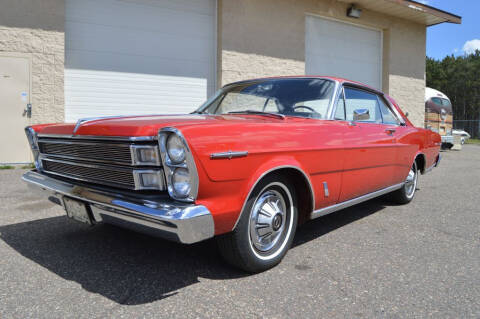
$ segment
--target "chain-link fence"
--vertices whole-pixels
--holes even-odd
[[[463,130],[470,134],[472,139],[473,138],[480,138],[480,120],[453,120],[453,129],[459,130]]]

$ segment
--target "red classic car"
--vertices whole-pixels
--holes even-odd
[[[342,209],[387,193],[398,203],[408,203],[414,198],[419,173],[425,173],[439,164],[440,136],[432,131],[414,127],[392,98],[374,89],[356,82],[330,77],[284,77],[251,80],[229,84],[222,88],[194,113],[185,115],[148,115],[82,119],[76,123],[37,125],[25,128],[35,159],[36,169],[26,173],[22,178],[35,188],[45,191],[51,201],[64,207],[70,218],[92,225],[103,222],[131,228],[183,243],[193,243],[216,236],[220,251],[227,261],[250,272],[263,271],[279,263],[291,245],[298,224]]]

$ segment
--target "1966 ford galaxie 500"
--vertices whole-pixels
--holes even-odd
[[[414,198],[419,173],[426,172],[439,164],[440,136],[432,131],[414,127],[391,97],[357,82],[327,77],[285,77],[251,80],[229,84],[222,88],[194,113],[186,115],[148,115],[82,119],[76,123],[37,125],[25,128],[34,155],[36,169],[25,174],[22,178],[31,185],[46,192],[50,200],[64,207],[68,217],[93,225],[102,222],[128,227],[182,243],[193,243],[216,236],[222,255],[231,263],[250,272],[262,271],[279,263],[291,245],[298,224],[387,193],[398,203],[408,203]]]

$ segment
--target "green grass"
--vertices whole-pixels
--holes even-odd
[[[30,164],[21,165],[23,166],[17,165],[1,165],[0,163],[0,170],[13,169],[19,168],[22,169],[31,169],[35,168],[34,164],[32,163],[28,163]]]
[[[480,144],[480,139],[471,139],[473,138],[466,140],[465,143],[468,144]]]

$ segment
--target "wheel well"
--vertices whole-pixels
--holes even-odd
[[[425,155],[423,154],[418,154],[415,159],[415,161],[417,165],[417,169],[423,174],[425,173],[426,165]]]
[[[298,169],[289,167],[281,168],[268,173],[262,179],[268,176],[273,175],[281,175],[287,177],[293,184],[293,186],[296,191],[298,213],[299,215],[298,224],[301,224],[310,219],[310,215],[314,208],[313,205],[313,190],[307,176],[303,172]]]

